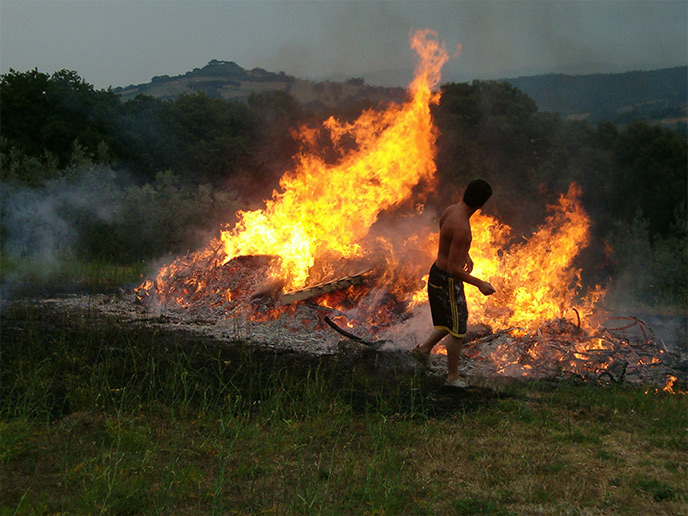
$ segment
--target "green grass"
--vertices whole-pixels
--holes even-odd
[[[142,282],[145,275],[150,272],[150,264],[143,262],[126,265],[97,260],[86,261],[68,254],[56,256],[51,260],[40,258],[19,259],[11,257],[4,253],[0,253],[0,282],[7,282],[20,292],[32,295],[47,291],[52,292],[71,291],[78,290],[92,292],[98,292],[116,289],[127,284],[138,284]]]
[[[635,386],[578,384],[564,381],[515,385],[499,395],[484,390],[448,391],[424,376],[401,375],[380,377],[364,361],[298,356],[236,344],[222,346],[187,335],[122,324],[89,311],[60,313],[29,302],[8,304],[3,311],[0,361],[0,514],[456,514],[460,515],[595,514],[687,514],[686,398]]]

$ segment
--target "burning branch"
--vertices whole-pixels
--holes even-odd
[[[343,290],[352,286],[359,285],[364,282],[364,276],[369,273],[373,269],[368,269],[353,275],[328,282],[323,283],[303,289],[287,293],[282,294],[280,298],[281,303],[285,305],[300,301],[303,301],[315,297],[336,291]]]
[[[485,376],[499,375],[535,378],[550,378],[568,375],[589,381],[600,381],[606,379],[619,384],[625,380],[657,382],[667,366],[668,354],[648,335],[654,335],[647,325],[637,338],[631,339],[614,336],[608,328],[590,333],[563,319],[555,319],[541,324],[537,329],[529,331],[514,328],[487,336],[470,343],[470,356],[475,368],[481,370]],[[629,325],[614,330],[626,329],[643,323],[635,318],[614,318],[632,321]]]
[[[359,342],[368,346],[372,346],[376,344],[375,343],[367,341],[345,330],[340,327],[335,323],[327,316],[325,316],[324,320],[329,326],[342,335],[352,340]]]

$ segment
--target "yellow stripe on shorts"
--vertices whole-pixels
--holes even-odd
[[[455,291],[454,286],[454,278],[450,276],[449,279],[450,298],[450,302],[452,313],[452,333],[457,334],[458,332],[458,309],[456,303]]]

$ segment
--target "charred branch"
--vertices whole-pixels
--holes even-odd
[[[364,276],[370,272],[370,269],[354,274],[354,275],[323,283],[303,289],[287,293],[281,295],[280,300],[282,304],[290,304],[295,302],[302,301],[325,294],[346,289],[352,286],[359,285],[364,282]]]
[[[613,332],[622,331],[637,326],[640,330],[644,338],[645,342],[654,342],[655,338],[654,333],[650,326],[645,322],[638,318],[633,316],[629,316],[627,317],[612,317],[606,320],[608,321],[615,320],[626,321],[630,321],[629,323],[623,326],[611,328],[608,328],[607,331]]]
[[[577,317],[577,327],[579,328],[581,327],[581,323],[580,314],[578,310],[575,307],[571,309],[573,310]]]
[[[342,335],[354,341],[370,346],[374,346],[376,343],[369,342],[345,330],[340,327],[326,315],[323,320],[333,329]]]

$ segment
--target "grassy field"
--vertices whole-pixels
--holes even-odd
[[[99,292],[116,290],[125,284],[138,285],[143,281],[144,276],[150,273],[150,264],[143,262],[127,265],[114,264],[106,261],[90,260],[81,260],[69,254],[54,257],[54,261],[47,263],[43,258],[30,258],[19,260],[0,251],[0,279],[3,289],[3,298],[8,298],[10,294],[31,295],[71,292]]]
[[[0,385],[0,515],[29,514],[262,514],[651,515],[688,514],[687,398],[637,386],[580,384],[564,380],[513,385],[501,394],[482,389],[452,390],[423,375],[375,375],[366,362],[353,358],[304,356],[249,347],[240,343],[222,346],[184,334],[122,324],[91,311],[56,312],[29,302],[14,302],[3,307]]]

